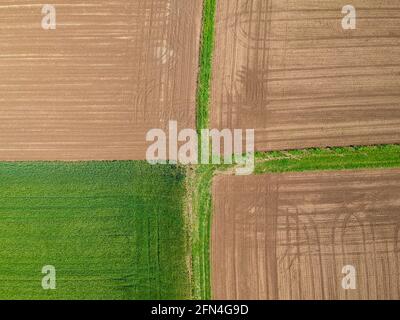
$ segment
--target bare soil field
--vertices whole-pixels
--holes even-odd
[[[356,9],[356,30],[342,30],[342,8],[349,2],[341,0],[218,0],[217,6],[216,37],[212,86],[212,126],[218,128],[256,128],[256,150],[262,151],[314,147],[390,143],[400,143],[400,2],[396,0],[355,0],[350,2]]]
[[[214,299],[400,299],[399,253],[400,205],[400,170],[378,170],[277,174],[244,177],[224,176],[217,177],[213,184],[214,212],[212,232],[212,290]],[[343,266],[352,265],[355,269],[356,289],[345,290],[342,286],[343,278],[347,275],[342,273]]]
[[[56,30],[43,30],[41,26],[43,2],[36,1],[1,1],[0,10],[0,160],[107,160],[144,159],[147,146],[145,139],[147,130],[154,128],[164,128],[169,120],[177,120],[180,128],[195,128],[195,99],[202,6],[202,0],[117,0],[113,1],[97,0],[76,1],[56,0],[52,2],[56,9],[57,25]]]

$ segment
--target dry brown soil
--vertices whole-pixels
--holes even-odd
[[[355,0],[350,2],[356,9],[357,20],[356,30],[343,30],[341,22],[343,17],[342,7],[349,4],[348,0],[218,0],[217,6],[216,39],[212,86],[212,126],[219,128],[245,128],[256,129],[256,149],[260,151],[312,147],[389,143],[400,143],[400,0]]]
[[[213,183],[214,214],[212,232],[212,293],[214,299],[400,299],[399,253],[400,209],[400,170],[396,170],[350,171],[314,173],[277,174],[244,177],[218,176]],[[342,289],[342,268],[347,265],[356,267],[356,290],[346,290]]]
[[[145,140],[147,130],[154,128],[164,128],[168,120],[177,120],[180,128],[195,128],[195,98],[202,5],[202,0],[90,0],[82,1],[54,0],[57,16],[57,30],[43,30],[41,26],[43,1],[14,1],[0,2],[0,160],[58,160],[145,159],[145,152],[148,145]]]

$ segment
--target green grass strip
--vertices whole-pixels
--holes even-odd
[[[204,0],[203,9],[203,19],[201,40],[200,47],[199,75],[198,79],[197,98],[197,111],[196,124],[198,130],[208,128],[209,122],[209,111],[210,89],[212,70],[212,58],[214,42],[215,22],[216,0]]]
[[[212,194],[211,189],[212,179],[216,170],[215,166],[209,165],[202,166],[197,166],[192,186],[193,194],[192,202],[193,204],[193,210],[196,214],[196,218],[192,232],[192,252],[193,290],[192,294],[194,299],[207,300],[211,299],[210,258],[210,240],[212,209]]]
[[[194,299],[201,299],[206,300],[211,299],[210,260],[210,240],[212,209],[212,194],[211,190],[212,178],[218,166],[208,165],[200,165],[195,168],[191,181],[189,183],[190,187],[189,191],[192,205],[192,210],[195,216],[192,227],[192,295]],[[197,90],[197,98],[196,127],[199,133],[201,129],[205,129],[209,128],[209,115],[210,93],[212,70],[212,59],[214,43],[216,0],[203,0],[203,7],[202,30],[200,47],[199,70]],[[199,134],[199,143],[201,144],[201,138]]]
[[[289,172],[300,172],[304,171],[358,169],[367,168],[385,168],[400,167],[400,145],[380,145],[378,146],[342,147],[332,148],[295,150],[282,152],[268,152],[256,154],[256,161],[255,174]]]

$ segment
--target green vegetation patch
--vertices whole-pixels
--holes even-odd
[[[192,258],[191,262],[192,272],[192,295],[194,299],[211,299],[210,264],[210,241],[212,210],[212,194],[211,190],[212,178],[218,168],[225,168],[225,166],[204,165],[200,165],[189,169],[190,174],[188,178],[188,198],[191,214],[191,242]],[[196,126],[199,133],[201,129],[209,129],[209,112],[212,70],[212,60],[214,44],[216,4],[216,0],[203,0],[203,9],[202,30],[200,48],[199,73],[197,91],[197,101]],[[199,143],[201,146],[201,136],[199,135]],[[199,149],[199,159],[201,154]]]
[[[203,165],[196,168],[192,179],[190,179],[191,183],[192,204],[193,211],[195,216],[192,227],[192,259],[193,281],[193,292],[192,294],[195,299],[207,300],[211,299],[210,258],[211,218],[212,220],[212,179],[215,173],[216,167],[211,165]]]
[[[256,154],[256,163],[255,174],[261,174],[271,172],[286,172],[316,170],[335,170],[350,169],[373,168],[381,168],[400,167],[400,145],[381,145],[379,146],[371,146],[349,147],[335,148],[313,149],[298,150],[283,152],[269,152]]]
[[[199,130],[208,128],[209,122],[209,111],[210,89],[212,70],[212,61],[214,42],[215,26],[216,0],[203,0],[203,19],[201,40],[200,49],[199,74],[198,78],[197,99],[197,129]]]
[[[214,176],[228,171],[234,167],[231,165],[200,165],[191,169],[192,173],[188,176],[189,186],[188,192],[194,219],[193,219],[191,228],[192,232],[192,277],[193,281],[192,288],[193,288],[192,295],[194,299],[208,300],[212,298],[211,291],[211,281],[210,248],[212,217],[212,181]]]
[[[151,166],[144,162],[80,162],[74,163],[36,162],[32,163],[0,163],[0,235],[1,239],[0,262],[0,299],[183,299],[192,297],[188,268],[189,248],[184,214],[185,174],[182,168],[167,165]],[[53,265],[56,269],[56,290],[46,290],[42,288],[42,268],[46,265]]]

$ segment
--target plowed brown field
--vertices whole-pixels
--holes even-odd
[[[383,170],[365,171],[350,171],[315,173],[279,174],[260,176],[236,177],[225,176],[216,178],[213,185],[214,211],[212,234],[212,290],[214,299],[400,299],[399,250],[400,210],[400,170]],[[346,290],[342,288],[342,268],[350,264],[356,268],[356,290]]]
[[[144,159],[147,146],[145,139],[147,130],[154,128],[164,128],[168,120],[177,120],[180,128],[195,128],[195,98],[202,5],[202,0],[93,0],[79,1],[55,0],[51,2],[55,7],[57,15],[57,30],[43,30],[41,26],[43,2],[37,1],[14,1],[1,1],[0,11],[0,160],[59,160]]]
[[[342,7],[349,4],[346,0],[218,0],[217,5],[216,40],[212,88],[212,125],[218,128],[256,128],[256,150],[263,151],[268,150],[400,142],[400,2],[396,0],[355,0],[350,2],[357,10],[356,30],[343,30],[341,22],[343,17]]]

